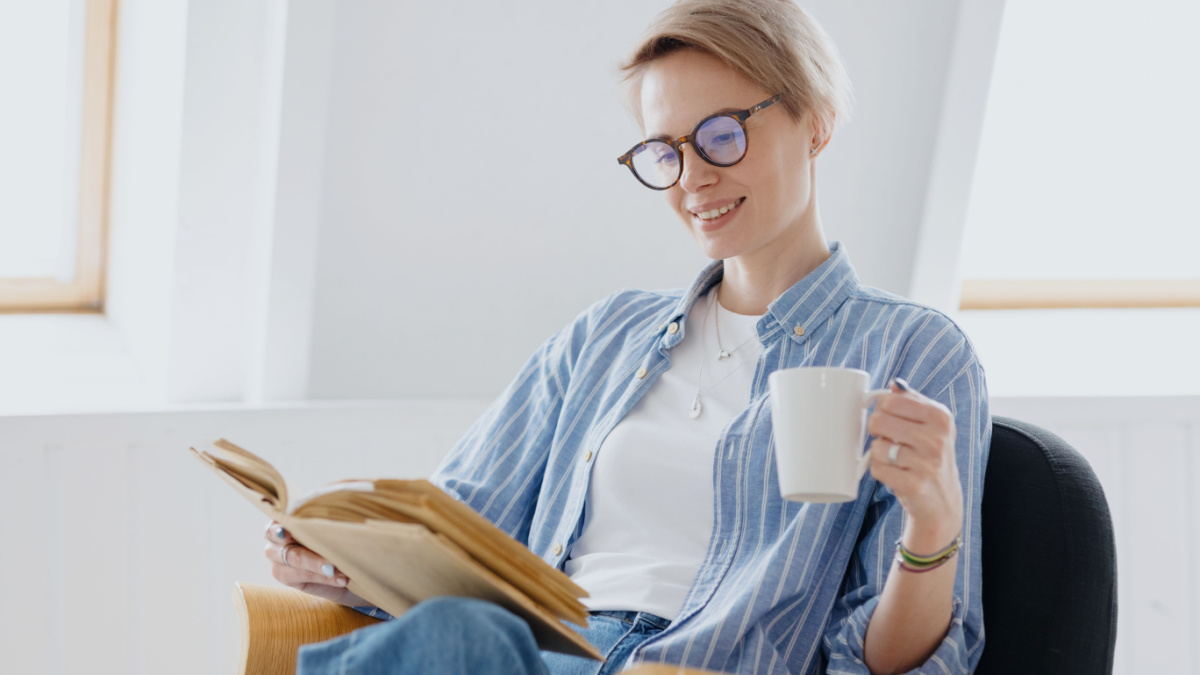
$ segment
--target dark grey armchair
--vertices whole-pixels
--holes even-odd
[[[994,417],[982,508],[982,583],[986,643],[976,675],[1091,675],[1112,673],[1117,621],[1117,578],[1115,544],[1109,507],[1099,482],[1087,461],[1058,436],[1034,425],[1009,418]]]

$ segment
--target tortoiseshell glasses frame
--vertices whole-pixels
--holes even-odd
[[[672,140],[668,138],[655,138],[642,141],[618,158],[618,163],[627,166],[636,179],[648,188],[656,190],[666,190],[677,184],[683,173],[682,149],[684,143],[690,144],[698,155],[709,164],[720,167],[733,166],[743,159],[748,148],[748,136],[745,123],[753,115],[782,100],[782,94],[778,94],[747,109],[741,111],[716,113],[701,120],[688,135]],[[713,148],[706,148],[704,140],[700,136],[702,130],[707,126],[714,128],[723,124],[733,137],[725,142],[734,142],[733,147],[727,148],[726,157],[714,157]],[[642,177],[635,164],[641,154],[648,150],[655,151],[656,155],[650,161],[659,171],[663,183],[670,178],[670,162],[675,164],[674,178],[669,184],[655,184],[652,177]],[[721,122],[721,117],[736,121],[737,127]],[[731,152],[737,152],[737,157],[730,157]],[[647,171],[645,161],[639,161]]]

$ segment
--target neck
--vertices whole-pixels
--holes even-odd
[[[826,242],[814,207],[807,220],[792,228],[786,240],[774,242],[760,250],[725,260],[720,302],[725,309],[740,314],[755,315],[764,314],[770,304],[789,288],[814,270],[830,257],[831,252]]]

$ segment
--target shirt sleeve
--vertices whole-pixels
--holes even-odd
[[[358,612],[377,619],[386,620],[393,620],[396,618],[387,612],[377,607],[368,605],[366,606],[353,606],[352,609]]]
[[[524,365],[510,384],[456,444],[431,477],[431,481],[487,518],[519,542],[528,545],[529,529],[545,469],[557,434],[557,424],[576,363],[598,314],[607,301],[601,301],[590,308],[540,346]]]
[[[959,349],[933,366],[899,374],[924,394],[946,405],[955,419],[956,431],[955,451],[964,497],[963,545],[958,555],[951,623],[946,637],[925,663],[908,672],[923,675],[967,675],[973,671],[983,651],[984,638],[981,593],[981,506],[986,462],[991,430],[984,373],[963,337]],[[900,538],[904,516],[902,506],[888,487],[876,482],[876,488],[823,641],[829,675],[870,675],[864,661],[864,637],[891,568],[896,540]]]

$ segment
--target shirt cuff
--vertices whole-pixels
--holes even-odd
[[[354,606],[352,609],[368,616],[383,620],[393,620],[395,617],[377,607],[371,606]]]
[[[871,675],[864,661],[864,640],[870,620],[879,602],[879,597],[872,597],[849,615],[830,646],[830,658],[826,672],[829,675]],[[952,617],[947,634],[933,654],[922,665],[905,673],[905,675],[966,675],[970,674],[963,624],[963,604],[956,596],[953,600]]]

